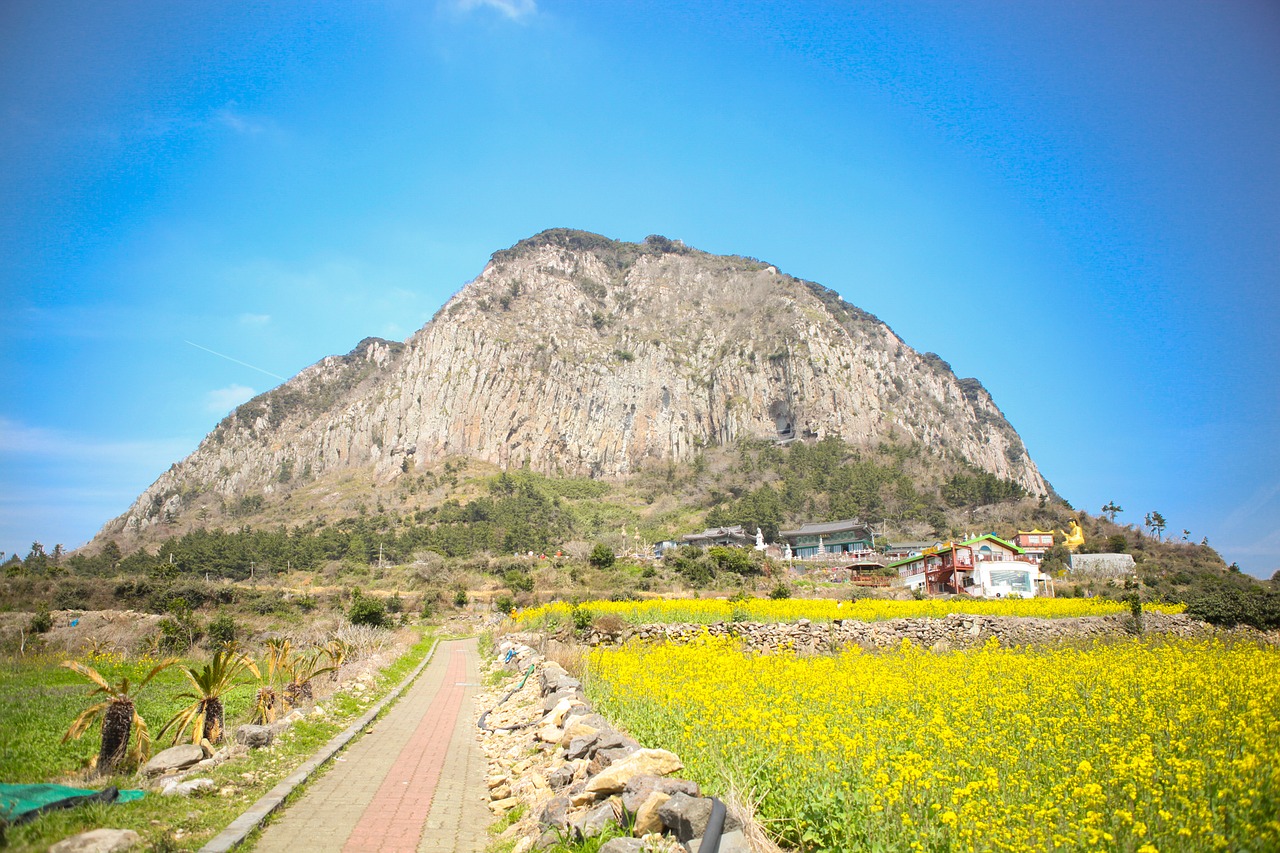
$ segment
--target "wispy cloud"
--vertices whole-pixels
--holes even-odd
[[[205,394],[205,409],[216,414],[225,414],[239,405],[255,396],[257,392],[253,388],[239,384],[233,384],[227,387],[210,391]]]
[[[522,20],[537,14],[537,7],[536,0],[452,0],[451,4],[456,11],[464,13],[483,8],[495,10],[510,20]]]
[[[230,104],[215,111],[212,116],[213,122],[238,134],[247,135],[258,135],[273,130],[273,126],[264,120],[250,116],[238,111]]]
[[[238,316],[238,321],[241,326],[250,327],[263,327],[271,323],[271,315],[266,314],[244,313]]]

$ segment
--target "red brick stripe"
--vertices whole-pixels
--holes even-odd
[[[464,650],[456,649],[452,653],[442,684],[421,721],[395,761],[343,848],[345,853],[364,853],[368,851],[415,853],[439,778],[451,737],[461,708],[465,688],[461,683],[466,677]]]

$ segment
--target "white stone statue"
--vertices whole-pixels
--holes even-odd
[[[763,535],[761,528],[757,527],[755,539],[755,550],[764,551],[766,548]]]
[[[793,554],[791,546],[789,542],[785,545],[785,559],[789,561],[793,560]]]

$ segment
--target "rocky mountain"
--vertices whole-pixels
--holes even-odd
[[[799,442],[834,434],[862,447],[888,440],[919,443],[940,457],[1015,481],[1034,495],[1049,489],[1015,431],[978,380],[957,378],[941,357],[911,349],[883,323],[820,285],[794,278],[752,258],[711,255],[661,237],[650,237],[642,244],[620,242],[584,232],[554,228],[494,254],[485,269],[404,344],[368,338],[347,355],[329,357],[243,405],[217,425],[189,457],[172,466],[102,533],[136,532],[174,521],[196,504],[273,501],[306,482],[345,471],[361,471],[375,482],[390,482],[420,467],[457,455],[550,474],[620,478],[653,463],[690,460],[706,446],[730,444],[743,437]]]

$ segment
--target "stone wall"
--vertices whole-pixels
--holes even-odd
[[[1136,570],[1136,564],[1131,554],[1072,554],[1070,560],[1071,574],[1104,578],[1121,577],[1134,574]]]
[[[1003,645],[1076,641],[1134,633],[1131,615],[1047,619],[954,614],[941,618],[905,618],[874,622],[840,620],[830,623],[813,623],[805,620],[795,623],[722,622],[709,625],[687,624],[628,626],[616,634],[592,631],[585,640],[588,645],[616,645],[631,639],[685,643],[704,635],[738,637],[751,649],[768,652],[786,647],[804,653],[829,652],[852,644],[868,649],[897,647],[905,640],[924,647],[942,650],[980,646],[993,636]],[[1212,627],[1184,615],[1144,612],[1143,628],[1146,633],[1194,636],[1212,632]]]

